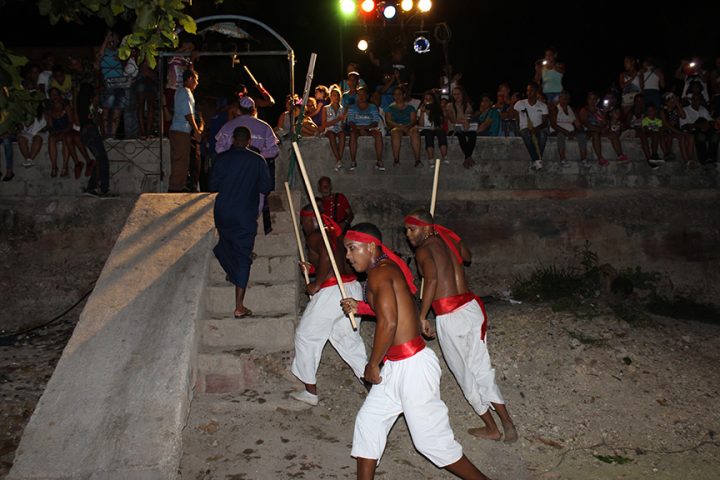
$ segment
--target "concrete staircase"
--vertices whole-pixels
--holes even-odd
[[[209,260],[207,288],[205,294],[205,315],[199,325],[199,345],[198,352],[196,393],[230,393],[241,392],[262,382],[265,376],[265,368],[270,364],[286,364],[290,361],[298,309],[298,271],[296,249],[291,217],[285,199],[274,193],[270,197],[273,225],[273,231],[268,235],[264,235],[262,221],[259,222],[254,251],[255,256],[244,304],[254,312],[252,317],[237,319],[233,317],[235,298],[234,286],[225,279],[225,273],[214,257]]]

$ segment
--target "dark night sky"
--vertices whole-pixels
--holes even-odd
[[[720,29],[716,27],[720,12],[720,1],[702,1],[664,9],[659,2],[598,1],[594,6],[591,2],[519,2],[436,0],[426,23],[446,22],[453,32],[448,55],[456,69],[465,73],[464,83],[475,97],[481,92],[494,93],[498,82],[508,81],[516,91],[524,89],[524,84],[531,76],[534,61],[541,57],[546,46],[555,46],[562,61],[567,64],[566,85],[578,98],[590,89],[605,90],[621,71],[623,55],[654,56],[667,73],[671,73],[683,57],[701,57],[708,65],[720,51]],[[225,12],[250,16],[265,22],[286,38],[297,54],[296,86],[302,88],[310,52],[315,51],[319,55],[314,84],[336,82],[343,69],[340,64],[340,18],[336,0],[285,1],[281,2],[228,0],[217,8],[211,0],[195,0],[190,12],[195,17]],[[104,26],[91,22],[79,27],[75,25],[50,27],[46,19],[38,16],[35,1],[5,0],[0,16],[4,20],[0,40],[11,46],[37,46],[98,44],[102,38]],[[429,55],[411,55],[418,73],[417,91],[435,85],[443,59],[442,50],[436,41]],[[374,72],[367,60],[354,46],[364,27],[356,20],[343,27],[344,61],[358,60],[364,77],[371,77]],[[384,27],[377,21],[368,24],[368,31],[381,50],[395,39],[400,28],[393,26]],[[257,77],[275,76],[275,71],[257,71]],[[417,27],[408,27],[406,31],[410,37]]]

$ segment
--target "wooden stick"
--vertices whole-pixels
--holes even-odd
[[[304,251],[301,240],[297,218],[297,212],[294,207],[291,195],[290,187],[288,182],[284,182],[285,188],[292,220],[300,259],[303,265],[303,271],[306,285],[310,283],[308,271],[305,265],[306,261]]]
[[[245,71],[253,83],[254,87],[255,86],[259,85],[257,81],[246,65],[243,65],[243,67]]]
[[[440,159],[435,159],[435,169],[432,189],[430,209],[430,213],[434,218],[436,207],[437,194],[438,186],[439,181]],[[422,299],[424,291],[424,277],[421,281],[420,294],[420,299]]]
[[[335,256],[330,244],[315,197],[297,142],[293,141],[292,144],[305,185],[319,226],[321,235],[333,269],[342,298],[347,298],[346,292],[337,264],[335,260]],[[350,313],[349,317],[353,330],[357,330],[357,326],[355,321],[354,314]]]

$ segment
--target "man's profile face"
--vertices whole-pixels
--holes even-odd
[[[301,227],[303,232],[306,236],[313,232],[316,228],[317,223],[314,217],[303,216],[300,220]]]
[[[331,181],[324,179],[319,182],[318,187],[319,193],[324,197],[331,195],[332,191]]]
[[[375,245],[374,243],[368,244],[344,239],[344,245],[346,249],[346,258],[355,271],[360,272],[365,272],[369,267],[372,261]]]
[[[405,224],[405,230],[406,236],[410,244],[414,247],[418,247],[422,242],[426,234],[426,229],[429,227],[424,227],[416,225]]]

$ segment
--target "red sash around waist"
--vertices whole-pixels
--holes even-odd
[[[487,316],[484,304],[480,297],[471,292],[438,299],[432,302],[432,308],[436,315],[444,315],[453,312],[473,300],[476,300],[483,314],[483,323],[481,329],[481,339],[484,341],[486,335],[487,325]]]
[[[386,361],[397,361],[406,359],[411,357],[425,348],[426,344],[423,338],[419,335],[411,340],[399,345],[394,345],[389,348],[383,360]]]
[[[332,286],[338,285],[337,278],[333,275],[320,285],[320,289]],[[348,274],[346,275],[341,275],[341,279],[343,283],[347,283],[352,282],[358,280],[354,274]]]

